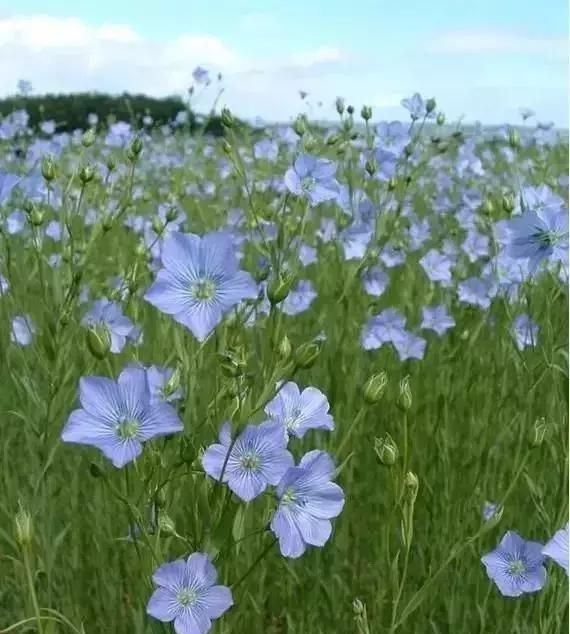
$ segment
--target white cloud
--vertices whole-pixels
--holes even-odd
[[[431,51],[445,53],[482,53],[489,52],[493,53],[528,54],[547,57],[562,58],[568,58],[568,39],[561,37],[543,37],[520,33],[513,31],[489,30],[463,30],[443,33],[431,41],[428,46]]]

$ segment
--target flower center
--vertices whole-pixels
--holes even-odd
[[[206,279],[196,280],[192,285],[191,290],[193,295],[195,299],[203,301],[213,299],[216,293],[216,284],[212,280]]]
[[[184,588],[179,591],[176,595],[177,602],[184,607],[190,606],[194,604],[197,599],[197,595],[196,591],[190,588]]]
[[[290,487],[290,488],[286,489],[283,494],[281,498],[281,502],[282,504],[287,506],[295,503],[297,498],[296,493],[294,489]]]
[[[565,234],[563,232],[553,231],[548,231],[538,230],[533,236],[536,241],[542,246],[547,248],[555,245],[562,240]]]
[[[134,418],[125,417],[121,420],[119,420],[115,428],[118,435],[122,440],[126,440],[134,438],[137,434],[140,426],[140,424],[138,420]]]
[[[246,452],[241,456],[240,461],[241,466],[245,469],[251,471],[257,471],[260,466],[260,461],[259,456],[252,452]]]
[[[299,408],[295,408],[291,411],[290,415],[285,418],[285,424],[288,431],[294,431],[298,428],[300,423],[299,418],[301,414],[301,410]]]
[[[314,187],[316,183],[316,179],[314,177],[310,176],[305,176],[301,181],[302,190],[307,191]]]
[[[520,559],[516,559],[509,563],[508,570],[509,575],[520,575],[526,573],[526,567],[524,562]]]

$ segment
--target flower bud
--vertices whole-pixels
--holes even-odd
[[[357,599],[355,599],[352,604],[353,612],[356,616],[362,616],[365,612],[365,607],[361,600]]]
[[[546,421],[544,417],[539,417],[534,423],[530,431],[529,438],[529,444],[531,448],[535,448],[539,447],[543,443],[547,430],[547,425]]]
[[[108,157],[106,162],[106,166],[109,172],[111,172],[115,170],[117,166],[117,163],[114,157],[110,156],[111,157]]]
[[[33,527],[32,518],[29,512],[25,509],[21,503],[19,505],[19,509],[14,518],[16,539],[19,545],[24,547],[31,544],[33,537]]]
[[[113,226],[114,222],[113,216],[109,214],[103,217],[102,222],[102,228],[105,233],[111,230]]]
[[[270,302],[273,306],[285,300],[291,289],[295,280],[295,276],[290,271],[286,270],[281,272],[269,282],[267,289],[267,296]]]
[[[389,177],[391,178],[388,181],[388,191],[392,192],[393,191],[396,189],[397,183],[397,179],[393,177]]]
[[[388,377],[386,371],[381,371],[381,372],[373,375],[368,379],[364,387],[363,394],[365,402],[371,405],[377,403],[382,399],[388,383]]]
[[[56,165],[54,160],[51,156],[47,156],[42,159],[41,168],[41,172],[43,177],[45,181],[50,182],[54,180],[56,176]]]
[[[386,433],[382,438],[375,438],[374,443],[374,450],[379,461],[382,465],[391,466],[396,462],[399,453],[396,445],[390,434]]]
[[[105,359],[111,348],[111,341],[109,333],[106,328],[89,328],[87,331],[86,338],[87,346],[92,355],[99,360]]]
[[[407,411],[411,408],[412,404],[412,394],[409,382],[409,376],[405,376],[400,382],[399,387],[399,395],[397,400],[397,404],[399,408],[403,411]]]
[[[130,147],[131,150],[134,156],[138,158],[138,157],[141,153],[143,149],[143,144],[142,139],[138,136],[136,136],[132,141]]]
[[[223,107],[221,113],[221,121],[224,126],[229,129],[233,127],[235,122],[233,116],[231,112],[227,107]]]
[[[338,134],[332,133],[334,134],[329,135],[326,141],[327,146],[332,146],[337,144],[339,142],[340,138]]]
[[[156,216],[152,218],[151,224],[152,230],[159,236],[163,233],[165,226],[161,218],[157,216]]]
[[[307,369],[313,366],[321,352],[322,346],[322,341],[315,341],[304,343],[296,350],[294,358],[296,367],[302,369]]]
[[[513,128],[509,130],[508,138],[509,146],[514,150],[519,149],[521,145],[521,139],[518,130]]]
[[[372,117],[372,108],[369,106],[364,105],[361,110],[361,116],[364,121],[369,121]]]
[[[91,165],[85,165],[80,169],[79,174],[79,179],[82,184],[85,185],[92,181],[95,175],[95,171]]]
[[[164,513],[160,513],[158,519],[158,526],[160,533],[161,533],[167,536],[174,536],[177,534],[174,521],[168,515]]]
[[[247,362],[243,350],[239,349],[231,349],[220,354],[221,362],[221,369],[224,375],[230,378],[236,378],[243,375],[247,367]]]
[[[45,217],[44,211],[35,205],[34,205],[32,210],[29,216],[31,225],[35,227],[39,227],[43,225]]]
[[[512,213],[515,207],[515,205],[514,200],[512,195],[504,195],[502,198],[502,206],[504,211],[508,213]]]
[[[288,361],[292,354],[292,346],[290,341],[286,334],[279,343],[277,350],[278,355],[281,361]]]
[[[354,107],[352,105],[348,105],[346,109],[348,115],[353,115],[354,113]]]
[[[405,494],[406,498],[412,503],[414,503],[416,499],[419,487],[419,482],[418,478],[416,474],[410,471],[406,473],[404,480]]]
[[[181,375],[181,370],[179,366],[177,366],[174,371],[172,375],[163,388],[162,392],[165,397],[168,397],[175,393],[180,387]]]
[[[485,199],[482,205],[481,210],[484,215],[488,217],[492,216],[494,212],[494,205],[492,200],[490,199]]]
[[[438,113],[436,120],[437,125],[438,125],[442,126],[445,122],[445,115],[442,113]]]
[[[339,115],[343,115],[345,108],[345,102],[343,98],[339,97],[336,98],[335,104],[336,110]]]
[[[165,216],[166,223],[170,223],[174,221],[178,216],[178,210],[173,206],[172,206],[167,209]]]
[[[437,106],[436,100],[433,98],[429,98],[428,100],[427,98],[425,105],[427,114],[430,114],[435,111],[435,110]]]
[[[91,128],[88,130],[83,134],[81,144],[82,142],[83,147],[87,148],[92,146],[96,139],[95,129]]]

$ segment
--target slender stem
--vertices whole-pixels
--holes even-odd
[[[277,541],[277,538],[274,538],[266,547],[260,554],[246,572],[231,586],[232,590],[242,583],[253,571],[256,567],[270,551]]]
[[[24,566],[29,590],[38,630],[38,634],[43,634],[43,628],[42,619],[38,602],[29,554],[29,547],[26,543],[22,549],[24,561]]]

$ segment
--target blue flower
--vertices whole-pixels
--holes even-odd
[[[247,298],[253,299],[257,297],[257,286],[249,273],[239,270],[236,254],[231,237],[227,234],[220,232],[213,232],[200,237],[193,234],[173,233],[166,238],[163,244],[161,257],[164,268],[159,270],[155,281],[147,291],[144,298],[164,313],[172,315],[174,319],[188,328],[199,341],[203,341],[220,322],[225,314],[241,301]]]
[[[426,103],[419,93],[415,93],[412,97],[403,99],[400,104],[410,112],[410,117],[415,120],[425,117],[430,118],[435,118],[436,114],[434,110],[428,114],[427,110]]]
[[[209,83],[210,80],[209,75],[209,71],[201,66],[197,66],[192,72],[192,76],[194,80],[197,84],[204,84]]]
[[[127,338],[137,340],[138,331],[130,319],[123,314],[120,305],[104,298],[95,301],[90,310],[86,313],[81,322],[82,326],[99,330],[103,330],[108,333],[111,343],[110,351],[116,354],[120,353],[126,344]]]
[[[24,346],[30,345],[32,341],[33,335],[36,332],[36,328],[29,315],[20,315],[13,318],[12,323],[12,328],[10,338],[11,342]]]
[[[567,523],[565,527],[556,532],[554,536],[549,540],[542,550],[542,554],[548,557],[554,561],[565,570],[566,574],[569,575],[569,524]]]
[[[440,253],[436,250],[432,249],[425,254],[420,260],[419,262],[429,279],[434,282],[440,282],[444,286],[450,286],[452,282],[452,272],[451,270],[455,263],[451,258],[444,254]]]
[[[443,305],[436,305],[434,306],[427,306],[422,309],[422,319],[421,328],[434,331],[441,337],[446,331],[455,326],[455,319],[448,313],[447,308]]]
[[[175,634],[205,634],[210,630],[212,620],[217,619],[234,604],[230,588],[222,585],[216,585],[217,573],[207,554],[198,552],[190,555],[186,561],[179,560],[161,565],[153,574],[153,581],[157,588],[151,597],[147,606],[147,614],[162,622],[174,622]]]
[[[0,172],[0,205],[5,202],[8,201],[11,195],[12,191],[20,181],[20,177],[18,175],[10,173]]]
[[[361,275],[363,285],[366,292],[370,295],[377,297],[381,296],[385,291],[390,280],[389,275],[379,266],[373,266]]]
[[[543,260],[566,262],[568,247],[568,214],[566,210],[558,207],[545,207],[526,211],[519,217],[512,219],[509,224],[510,236],[507,252],[512,258],[528,258],[531,272],[535,271]]]
[[[326,201],[336,199],[339,188],[338,183],[334,177],[336,170],[336,164],[331,161],[314,157],[303,153],[297,157],[292,168],[287,169],[284,179],[287,189],[296,196],[307,197],[312,207]]]
[[[392,343],[396,350],[401,361],[409,359],[416,359],[420,360],[424,358],[427,341],[421,337],[417,336],[412,333],[403,330],[399,335],[393,339]]]
[[[174,370],[167,368],[152,365],[146,369],[146,376],[151,399],[151,403],[162,401],[171,402],[182,399],[183,394],[182,389],[176,386],[171,390],[169,384],[174,374]]]
[[[501,510],[501,508],[499,504],[492,502],[486,501],[483,505],[482,514],[484,522],[487,522],[494,518]]]
[[[368,350],[380,348],[383,344],[393,342],[402,338],[405,332],[406,318],[396,309],[389,308],[382,311],[377,315],[370,318],[362,331],[361,339],[361,343],[364,349]]]
[[[286,435],[290,435],[302,438],[309,429],[321,429],[334,430],[334,421],[329,412],[329,404],[325,395],[315,387],[307,387],[301,392],[297,384],[293,382],[286,382],[279,390],[275,397],[266,405],[264,410],[271,420],[278,422],[282,425]]]
[[[513,320],[512,327],[512,332],[518,349],[521,350],[529,346],[534,347],[537,343],[539,328],[537,324],[532,321],[528,315],[523,314],[518,316]]]
[[[277,485],[285,472],[293,463],[293,457],[286,449],[287,441],[281,423],[267,421],[259,425],[247,425],[231,447],[230,423],[224,424],[219,435],[220,444],[214,444],[207,448],[202,458],[202,465],[209,476],[219,481],[223,475],[222,481],[227,483],[230,489],[241,499],[248,502],[264,492],[268,485]]]
[[[81,407],[71,413],[62,433],[62,441],[71,443],[91,445],[96,447],[119,468],[136,459],[142,453],[142,443],[152,438],[169,435],[183,430],[183,425],[173,408],[165,402],[152,402],[144,369],[128,367],[121,372],[117,382],[107,378],[94,376],[81,378],[79,386]]]
[[[307,280],[300,280],[295,288],[291,290],[286,298],[278,305],[280,310],[291,317],[307,310],[316,297],[317,295],[311,282]]]
[[[341,488],[331,481],[334,475],[335,467],[331,457],[325,451],[315,450],[304,455],[298,466],[289,468],[283,477],[277,488],[279,504],[270,524],[271,529],[278,539],[281,553],[284,557],[299,558],[309,545],[322,547],[330,537],[332,530],[331,518],[337,517],[341,512],[344,505],[344,494]]]
[[[541,590],[546,582],[547,576],[544,564],[544,556],[541,552],[543,548],[542,544],[525,540],[513,531],[508,531],[505,535],[496,549],[482,557],[481,561],[485,565],[488,577],[495,583],[503,596],[516,597]]]

